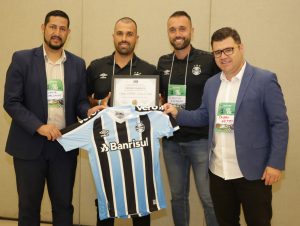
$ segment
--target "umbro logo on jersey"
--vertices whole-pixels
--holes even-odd
[[[78,121],[81,125],[82,124],[90,119],[89,117]]]
[[[103,152],[114,151],[127,149],[138,148],[149,146],[148,138],[147,138],[143,140],[134,140],[134,139],[130,142],[121,143],[113,142],[108,143],[110,144],[103,143],[100,151]]]
[[[170,70],[166,70],[162,73],[165,75],[170,75]]]
[[[99,78],[102,79],[106,79],[108,76],[109,75],[105,73],[101,73],[100,75],[99,73]]]
[[[99,132],[99,133],[101,137],[105,137],[109,136],[109,130],[104,129]]]
[[[78,123],[82,124],[86,122],[92,118],[100,112],[101,111],[97,111],[93,113],[88,117],[84,119],[78,121]]]

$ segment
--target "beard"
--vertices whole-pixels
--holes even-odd
[[[183,43],[178,44],[176,43],[176,39],[179,39],[177,38],[176,38],[172,40],[171,39],[170,43],[173,47],[175,50],[180,50],[184,49],[190,45],[191,39],[189,38],[180,38],[183,39]]]
[[[51,36],[50,40],[46,40],[45,35],[44,37],[44,41],[49,47],[50,48],[54,50],[58,50],[62,48],[64,46],[65,42],[63,42],[63,40],[59,37],[56,36],[56,38],[60,38],[58,39],[62,42],[61,43],[57,45],[53,45],[51,42],[52,37]]]
[[[116,44],[115,42],[115,47],[116,53],[117,51],[120,55],[124,55],[124,56],[132,54],[134,52],[135,44],[131,45],[129,44],[131,43],[126,42],[120,42]],[[121,47],[121,44],[123,43],[127,43],[128,46],[125,48]]]

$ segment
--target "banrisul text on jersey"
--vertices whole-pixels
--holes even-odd
[[[119,143],[115,142],[111,142],[107,144],[103,143],[101,148],[101,152],[113,151],[120,150],[136,148],[144,147],[149,146],[148,139],[147,137],[146,139],[142,140],[134,140],[134,138],[131,142]]]
[[[62,131],[63,135],[58,140],[67,152],[78,147],[88,150],[89,159],[97,191],[99,214],[100,219],[119,217],[143,216],[166,207],[165,195],[161,178],[159,159],[160,139],[165,136],[172,136],[174,131],[179,127],[171,123],[169,116],[158,110],[160,108],[150,108],[137,109],[133,106],[126,106],[122,107],[114,107],[108,108],[99,112],[88,119],[69,127]]]

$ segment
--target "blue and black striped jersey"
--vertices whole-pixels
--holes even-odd
[[[125,106],[121,107],[112,107],[96,113],[89,118],[62,130],[63,136],[57,140],[64,148],[67,152],[78,147],[87,150],[92,171],[97,191],[99,214],[100,219],[104,219],[112,217],[129,217],[133,215],[143,216],[160,209],[166,207],[164,192],[161,177],[159,159],[160,141],[158,139],[164,136],[170,137],[178,127],[170,121],[169,116],[159,111],[140,108],[147,111],[138,111],[132,106]]]

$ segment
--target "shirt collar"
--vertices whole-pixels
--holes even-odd
[[[64,50],[63,48],[62,55],[57,61],[58,62],[54,62],[57,64],[64,63],[66,60],[67,58]],[[44,44],[43,45],[43,53],[45,61],[45,62],[49,62],[49,59],[46,52]]]
[[[136,66],[138,59],[138,58],[135,54],[134,52],[132,60],[132,66]],[[112,65],[113,65],[114,59],[114,57],[115,51],[110,55],[108,63]],[[127,65],[126,66],[131,63],[130,62],[130,60]]]
[[[189,54],[189,62],[193,60],[195,53],[195,49],[191,44],[191,48]],[[183,59],[178,59],[175,53],[175,58],[177,61],[186,61],[188,56],[188,55]],[[172,53],[174,54],[175,52]]]
[[[240,80],[241,82],[246,66],[246,61],[245,61],[241,69],[236,76],[233,77],[231,81],[233,81]],[[224,73],[222,72],[221,71],[220,80],[223,81],[229,81],[226,77]]]

